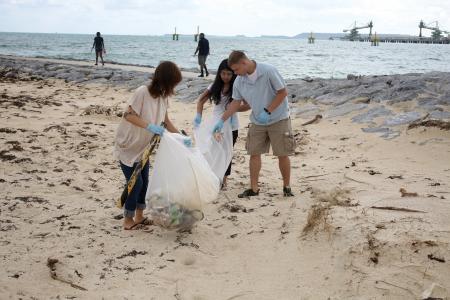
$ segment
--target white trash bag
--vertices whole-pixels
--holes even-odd
[[[205,120],[199,127],[194,129],[194,136],[196,145],[205,158],[212,170],[222,183],[225,173],[232,159],[233,151],[233,144],[231,124],[229,120],[226,121],[223,126],[222,132],[217,134],[213,134],[213,129],[215,125],[219,120],[221,116],[214,116]]]
[[[210,168],[206,160],[200,152],[198,148],[190,148],[185,146],[183,141],[186,137],[180,134],[172,133],[166,131],[161,138],[160,143],[155,159],[146,196],[150,213],[155,224],[168,229],[189,230],[195,222],[203,219],[203,206],[207,203],[213,201],[217,197],[220,187],[220,181]]]

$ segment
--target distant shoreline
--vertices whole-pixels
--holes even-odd
[[[251,35],[235,34],[237,35],[219,35],[209,34],[208,37],[219,38],[253,38],[296,39],[308,39],[311,32],[303,32],[291,36],[285,35],[269,35],[263,34],[255,36]],[[53,35],[57,34],[66,35],[81,35],[94,36],[94,33],[77,33],[55,32],[16,32],[0,31],[0,33],[13,34],[48,34]],[[322,39],[326,40],[330,37],[338,38],[343,37],[347,35],[346,33],[338,32],[316,32],[312,31],[316,39]],[[160,34],[125,34],[103,33],[104,36],[127,36],[150,37],[170,37],[174,34],[170,33]],[[378,36],[395,37],[417,37],[417,34],[393,33],[377,33]],[[178,33],[179,37],[193,37],[195,33]],[[364,33],[360,33],[361,36],[367,36],[368,34]]]

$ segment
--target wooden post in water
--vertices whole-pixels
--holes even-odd
[[[314,44],[315,41],[315,37],[313,36],[313,32],[311,32],[309,37],[308,38],[308,43],[310,44]]]
[[[194,36],[194,41],[197,42],[198,41],[199,33],[199,26],[197,26],[197,32]]]
[[[175,31],[173,35],[173,40],[176,41],[174,40],[178,41],[179,39],[179,34],[177,34],[176,30],[176,26],[175,28]]]
[[[380,40],[378,37],[376,31],[373,37],[372,35],[371,44],[371,46],[379,46],[379,42]]]

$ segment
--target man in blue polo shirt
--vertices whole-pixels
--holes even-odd
[[[268,153],[271,145],[274,155],[278,157],[280,170],[283,180],[283,196],[293,196],[290,186],[290,162],[289,155],[293,155],[295,148],[295,141],[293,136],[285,82],[277,70],[269,64],[258,63],[248,58],[243,51],[233,51],[229,56],[228,63],[231,69],[238,75],[234,83],[232,96],[233,100],[229,105],[227,110],[214,128],[215,133],[221,131],[223,124],[231,115],[237,111],[243,100],[251,107],[250,122],[246,144],[246,149],[250,157],[250,188],[237,196],[241,198],[259,195],[258,179],[261,168],[261,154]]]

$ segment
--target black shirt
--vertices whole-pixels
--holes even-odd
[[[94,40],[94,44],[96,51],[100,51],[103,50],[104,46],[104,42],[102,37],[95,37]]]
[[[205,38],[200,38],[198,44],[198,55],[200,55],[204,56],[209,55],[209,41]]]

